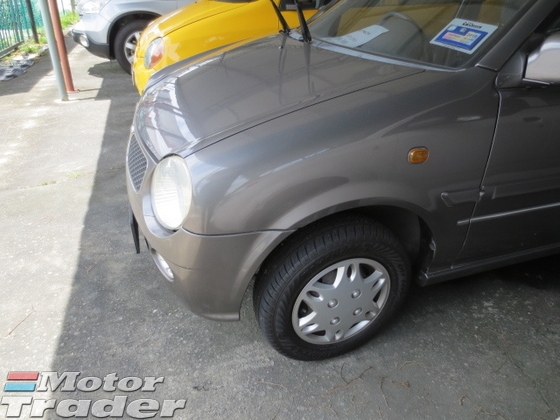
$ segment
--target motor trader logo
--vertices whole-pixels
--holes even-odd
[[[47,371],[43,372],[9,372],[4,387],[4,393],[10,393],[15,395],[3,395],[0,401],[0,406],[7,406],[6,418],[40,418],[53,413],[62,418],[83,418],[87,417],[102,418],[122,418],[125,414],[131,418],[139,419],[154,418],[172,418],[176,410],[184,409],[186,405],[186,399],[160,401],[150,398],[129,399],[129,395],[115,395],[111,398],[94,399],[48,398],[43,393],[59,391],[63,393],[76,391],[87,392],[101,391],[118,393],[143,392],[154,392],[156,388],[164,383],[164,377],[146,377],[142,378],[133,376],[119,378],[116,373],[111,373],[102,378],[94,376],[80,377],[81,372],[66,371],[62,373]]]

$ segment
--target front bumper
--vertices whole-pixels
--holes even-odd
[[[144,67],[143,62],[143,57],[135,57],[132,67],[132,76],[133,84],[141,95],[144,91],[150,77],[155,73],[155,69],[148,69]]]
[[[253,266],[256,271],[258,265],[251,264],[250,259],[255,243],[276,241],[279,233],[254,233],[241,235],[219,236],[202,236],[179,230],[175,235],[170,246],[181,250],[169,252],[168,246],[157,239],[153,242],[146,238],[149,251],[155,263],[171,288],[193,313],[211,319],[223,321],[235,321],[240,319],[240,310],[244,294],[255,272],[249,271]],[[172,262],[172,258],[179,253],[183,256],[179,257],[180,265]]]
[[[75,42],[83,46],[91,53],[99,57],[106,58],[112,58],[110,46],[108,42],[107,32],[108,30],[108,23],[101,17],[93,19],[89,18],[86,19],[84,14],[84,18],[78,22],[74,26],[72,30],[72,37]],[[106,23],[106,26],[98,24],[100,23]]]
[[[222,235],[201,235],[181,229],[172,233],[164,231],[158,224],[151,208],[149,180],[156,164],[147,153],[138,150],[141,146],[133,139],[127,150],[127,186],[129,201],[132,213],[131,220],[136,244],[139,243],[139,233],[143,234],[153,259],[170,287],[184,302],[191,311],[198,315],[215,320],[228,321],[239,320],[242,301],[247,287],[268,253],[285,238],[289,235],[290,231],[264,231]],[[142,180],[138,180],[136,168],[138,153],[143,155],[143,173]],[[133,141],[135,151],[131,152]]]

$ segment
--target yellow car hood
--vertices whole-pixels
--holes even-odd
[[[247,4],[246,2],[228,2],[212,0],[200,0],[183,8],[179,9],[156,20],[146,29],[157,33],[157,36],[165,36],[174,31],[180,28],[221,13],[228,12]]]

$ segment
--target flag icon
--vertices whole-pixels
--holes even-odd
[[[35,391],[36,386],[36,382],[39,376],[39,372],[9,372],[7,377],[7,381],[4,387],[4,392],[31,392]]]

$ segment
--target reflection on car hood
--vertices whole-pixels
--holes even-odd
[[[408,67],[347,55],[310,45],[279,34],[205,59],[193,66],[192,62],[170,74],[159,83],[147,90],[138,105],[136,116],[136,129],[140,137],[157,158],[173,153],[187,154],[266,121],[339,96],[422,72],[419,68]]]
[[[157,36],[161,37],[166,36],[172,32],[185,26],[190,25],[198,21],[203,20],[215,15],[233,10],[245,5],[248,3],[236,2],[200,0],[182,8],[176,10],[156,20],[146,29],[155,35],[150,37],[151,40]]]

